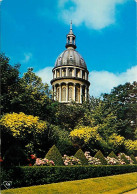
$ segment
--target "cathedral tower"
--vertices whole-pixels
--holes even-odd
[[[60,103],[64,103],[68,104],[73,101],[74,101],[81,104],[86,100],[88,99],[89,88],[90,84],[88,80],[88,75],[89,73],[85,62],[81,55],[75,50],[76,48],[76,43],[75,41],[76,37],[73,33],[72,28],[72,23],[71,21],[70,30],[70,31],[67,36],[66,49],[66,50],[61,53],[56,60],[55,65],[52,71],[53,73],[53,78],[51,81],[53,92],[53,97],[55,101],[59,101]]]

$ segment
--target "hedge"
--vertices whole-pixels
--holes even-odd
[[[116,165],[112,166],[104,165],[101,165],[97,166],[55,166],[51,167],[47,166],[35,166],[29,167],[31,166],[19,167],[15,167],[8,169],[1,169],[1,182],[8,181],[12,181],[12,188],[22,187],[36,185],[41,185],[49,183],[53,183],[67,181],[84,179],[88,178],[106,176],[120,174],[128,173],[133,172],[137,172],[137,165]],[[2,190],[5,187],[3,186]]]

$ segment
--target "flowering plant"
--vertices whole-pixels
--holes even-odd
[[[92,164],[95,165],[101,165],[101,163],[99,159],[94,157],[90,156],[90,152],[86,151],[84,154],[88,161],[88,163],[92,165]]]
[[[62,156],[63,160],[65,166],[70,165],[81,165],[81,164],[80,160],[73,156],[69,156],[65,155],[64,156],[63,158]]]
[[[117,159],[116,158],[112,158],[108,156],[106,159],[107,160],[107,164],[111,165],[115,165],[120,164],[120,161]]]
[[[37,166],[55,166],[54,162],[51,160],[45,159],[47,158],[41,159],[42,158],[37,158],[34,165]]]

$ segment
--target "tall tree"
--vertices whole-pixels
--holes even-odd
[[[127,83],[123,85],[119,85],[119,86],[114,88],[110,94],[104,94],[103,99],[104,97],[104,101],[107,107],[112,110],[112,111],[117,118],[117,121],[119,134],[123,136],[127,139],[133,139],[133,140],[137,138],[137,127],[136,123],[137,107],[137,82],[133,82],[131,85],[131,83]]]
[[[4,55],[5,54],[0,54],[0,59],[1,77],[1,98],[0,96],[1,102],[1,112],[2,114],[14,111],[14,104],[13,106],[12,101],[14,97],[14,96],[19,80],[19,69],[20,65],[15,65],[13,68],[9,63],[9,58]]]

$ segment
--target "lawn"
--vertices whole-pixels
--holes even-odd
[[[60,194],[58,193],[67,194],[95,194],[99,193],[110,194],[110,193],[114,194],[118,194],[137,188],[137,172],[133,173],[130,173],[112,176],[110,176],[95,178],[86,179],[73,181],[63,182],[37,186],[26,187],[14,189],[4,190],[3,189],[2,194],[19,194],[17,193],[24,194],[42,194],[40,193],[47,194]]]

